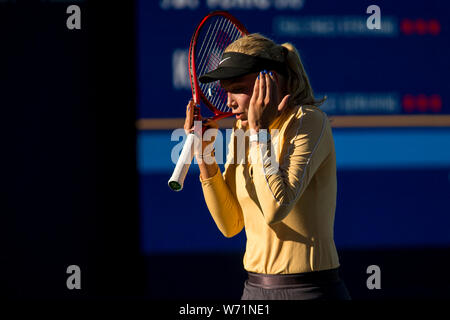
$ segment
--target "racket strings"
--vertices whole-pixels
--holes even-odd
[[[196,46],[200,48],[196,54],[195,57],[197,76],[199,76],[217,68],[223,53],[227,46],[236,40],[241,37],[242,32],[237,28],[233,22],[219,15],[216,19],[211,19],[208,26],[201,29],[206,31],[204,32],[200,31]],[[208,101],[220,112],[229,112],[232,110],[227,105],[227,93],[220,85],[219,81],[204,84],[202,83],[199,84],[201,90]]]
[[[225,33],[220,34],[222,35],[221,39],[218,39],[219,46],[221,46],[221,49],[225,50],[228,45],[240,37],[236,37],[236,33],[240,33],[238,29],[233,26],[235,25],[228,20],[228,26]],[[220,111],[225,112],[232,111],[227,105],[227,95],[225,91],[220,86],[219,82],[217,81],[213,83],[218,88],[218,92],[214,97],[212,101],[213,105],[219,105]],[[217,103],[220,101],[225,103]]]
[[[216,19],[213,26],[212,32],[208,35],[208,34],[203,37],[200,33],[199,38],[203,48],[203,43],[206,43],[205,50],[196,54],[196,58],[198,75],[201,75],[206,72],[211,71],[206,69],[206,65],[205,61],[209,61],[211,55],[214,51],[214,40],[216,39],[216,35],[224,22],[224,19]]]

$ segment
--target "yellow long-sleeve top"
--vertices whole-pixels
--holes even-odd
[[[288,274],[331,269],[340,266],[333,236],[337,186],[336,177],[336,162],[334,144],[331,128],[326,114],[315,106],[300,106],[291,108],[284,112],[271,124],[267,142],[248,144],[248,131],[245,139],[239,142],[238,134],[242,132],[239,119],[235,124],[231,137],[223,176],[218,168],[217,173],[212,177],[205,179],[200,178],[206,203],[213,218],[220,231],[227,237],[231,237],[239,233],[245,225],[247,239],[246,250],[244,257],[244,267],[247,271],[266,274]]]

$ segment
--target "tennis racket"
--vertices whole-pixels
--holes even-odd
[[[222,55],[229,44],[248,33],[245,27],[234,17],[227,12],[223,11],[214,11],[203,18],[197,27],[191,39],[189,50],[188,59],[189,76],[191,85],[193,99],[195,104],[194,111],[194,121],[198,121],[201,119],[200,112],[200,101],[210,111],[213,113],[212,120],[218,120],[232,115],[231,109],[227,105],[227,93],[220,85],[219,81],[207,83],[199,83],[198,77],[218,67]],[[195,133],[190,133],[187,137],[181,153],[171,177],[168,182],[169,187],[174,191],[178,191],[182,190],[184,181],[194,156],[194,149]]]

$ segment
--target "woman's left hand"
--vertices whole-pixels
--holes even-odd
[[[255,81],[253,92],[249,105],[248,116],[248,122],[250,130],[258,132],[261,129],[267,129],[271,123],[287,105],[290,95],[286,95],[281,99],[282,94],[278,82],[277,76],[275,72],[271,74],[268,72],[260,72],[259,75]]]

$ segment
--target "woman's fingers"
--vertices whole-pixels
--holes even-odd
[[[195,102],[191,99],[187,105],[185,122],[184,125],[184,129],[186,133],[187,134],[191,133],[195,129],[195,121],[202,121],[202,116],[201,116],[199,107],[196,106]],[[202,129],[199,125],[198,130]]]
[[[216,135],[219,127],[216,121],[215,121],[211,119],[205,119],[203,122],[203,126],[204,130],[203,131],[203,135],[205,135],[205,133],[207,130],[211,130],[213,138],[214,136],[214,139]]]
[[[190,99],[187,105],[186,114],[188,116],[192,117],[194,113],[194,108],[195,104],[193,99]]]
[[[266,90],[265,101],[264,101],[266,106],[270,104],[273,101],[277,101],[275,96],[274,95],[275,91],[276,93],[274,79],[273,80],[273,75],[271,75],[271,72],[266,72],[265,79],[266,77]]]
[[[278,85],[278,80],[275,72],[265,70],[259,73],[258,77],[255,81],[253,92],[250,102],[250,106],[248,116],[250,127],[267,126],[270,122],[277,114],[277,110],[281,111],[288,102],[288,98],[284,99],[280,101],[281,98],[280,89]]]
[[[203,126],[207,128],[213,128],[218,129],[219,127],[216,121],[213,120],[208,118],[203,121]]]
[[[259,95],[259,88],[260,76],[258,73],[257,79],[256,77],[254,86],[253,90],[253,93],[251,98],[250,105],[254,104],[257,100]]]
[[[267,70],[264,74],[265,84],[264,89],[265,87],[265,93],[263,99],[264,107],[266,107],[270,105],[279,105],[280,95],[278,83],[278,80],[276,76],[276,73],[271,71],[267,72]]]
[[[257,101],[261,104],[265,102],[266,92],[266,84],[267,80],[266,77],[267,75],[263,72],[261,72],[259,76],[260,76],[259,87],[259,94],[258,99]],[[262,107],[264,107],[263,105]]]
[[[203,143],[209,144],[211,142],[215,140],[216,134],[217,136],[219,126],[218,126],[217,122],[211,119],[205,119],[203,122],[203,129],[204,127],[203,134]]]
[[[193,125],[194,112],[194,108],[195,104],[193,100],[194,99],[190,99],[187,105],[186,110],[186,116],[184,125],[184,129],[187,135],[190,132]]]

